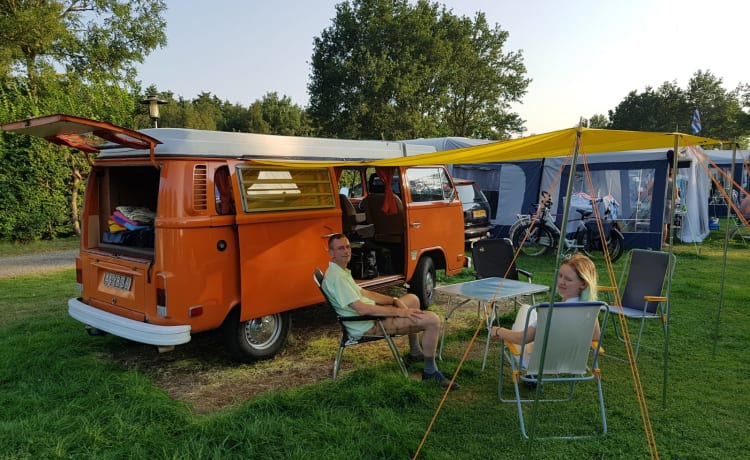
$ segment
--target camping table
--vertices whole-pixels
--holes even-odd
[[[481,370],[484,370],[489,349],[491,328],[496,316],[496,306],[497,301],[546,292],[549,290],[549,286],[496,277],[492,277],[437,287],[436,292],[450,296],[445,313],[445,318],[442,326],[440,346],[438,356],[442,360],[442,352],[447,326],[447,322],[456,309],[474,300],[479,301],[487,314],[487,303],[494,301],[490,313],[485,315],[487,330],[487,341]],[[454,306],[452,305],[454,297],[465,298]]]

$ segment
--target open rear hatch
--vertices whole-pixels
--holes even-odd
[[[155,164],[154,153],[155,145],[162,143],[154,138],[140,132],[117,126],[110,123],[62,114],[56,114],[42,117],[32,118],[3,125],[2,130],[40,137],[52,143],[77,149],[87,153],[98,153],[104,149],[119,148],[146,149],[150,151],[151,162]]]
[[[81,252],[83,295],[83,301],[90,305],[139,321],[145,321],[146,291],[146,285],[152,283],[153,249],[139,253],[137,249],[124,247],[120,248],[100,242],[100,250],[96,250],[96,244],[91,245],[92,250]],[[160,141],[142,133],[105,122],[61,114],[57,114],[9,123],[2,126],[3,130],[40,137],[52,143],[77,149],[87,154],[98,153],[106,149],[126,148],[149,151],[152,165],[157,166],[154,156],[155,147]],[[141,166],[139,176],[150,175],[158,188],[158,172],[146,166],[152,172],[146,173]],[[127,168],[117,168],[121,183],[127,180],[123,173]],[[95,212],[105,211],[108,215],[110,210],[101,209]],[[106,223],[106,214],[102,215]],[[110,182],[106,188],[112,187]],[[108,173],[106,177],[113,175]]]

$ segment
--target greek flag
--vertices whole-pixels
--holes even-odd
[[[691,123],[691,129],[693,134],[699,134],[702,128],[700,117],[700,115],[698,110],[697,107],[693,115]]]

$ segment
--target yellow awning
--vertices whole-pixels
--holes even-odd
[[[679,133],[667,133],[580,128],[570,128],[562,130],[510,140],[425,154],[366,162],[274,161],[259,160],[257,163],[272,165],[288,165],[293,163],[298,166],[313,167],[361,164],[376,166],[424,165],[429,164],[458,164],[481,163],[537,159],[551,157],[567,156],[574,152],[577,134],[580,130],[580,153],[588,154],[666,148],[674,148],[676,135],[678,139],[678,147],[697,146],[719,144],[723,142],[714,139]]]

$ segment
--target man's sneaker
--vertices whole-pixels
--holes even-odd
[[[442,388],[447,388],[450,386],[450,390],[455,390],[459,388],[459,385],[455,382],[451,385],[450,379],[446,377],[439,371],[436,371],[432,373],[422,373],[422,381],[429,380],[437,380]]]

